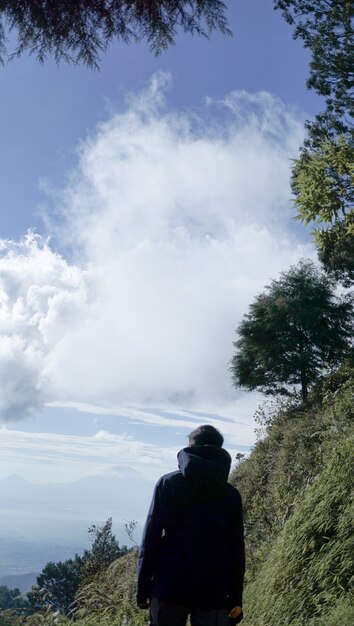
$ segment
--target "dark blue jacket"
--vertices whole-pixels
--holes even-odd
[[[213,446],[194,446],[180,451],[178,455],[179,471],[162,476],[156,486],[144,530],[138,566],[138,581],[137,598],[141,601],[153,597],[178,605],[207,609],[230,608],[242,604],[242,593],[244,569],[244,549],[241,494],[227,482],[232,457],[223,449]]]

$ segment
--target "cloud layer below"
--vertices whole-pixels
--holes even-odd
[[[164,94],[169,78],[158,74],[144,92],[130,98],[125,110],[110,117],[80,147],[76,170],[71,174],[66,188],[53,196],[54,210],[46,218],[60,254],[44,239],[31,233],[20,242],[2,241],[0,264],[0,411],[2,421],[20,420],[38,410],[46,402],[85,402],[109,408],[115,406],[186,408],[197,410],[221,410],[235,400],[237,394],[231,387],[228,369],[236,327],[254,296],[282,270],[313,252],[292,233],[289,181],[290,159],[295,157],[302,138],[303,119],[271,95],[234,92],[222,101],[207,101],[202,112],[169,110]]]

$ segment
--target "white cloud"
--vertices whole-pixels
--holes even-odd
[[[49,248],[49,243],[30,233],[20,242],[0,241],[0,415],[4,421],[20,419],[28,416],[41,407],[46,399],[51,397],[50,384],[43,371],[52,348],[63,336],[74,332],[83,314],[87,309],[85,275],[79,268],[68,264],[62,257]]]
[[[156,481],[161,474],[177,469],[177,452],[181,446],[165,446],[160,444],[153,444],[138,440],[127,434],[114,434],[105,430],[99,430],[93,435],[74,435],[39,432],[35,433],[13,430],[3,426],[0,430],[1,457],[0,462],[0,479],[13,473],[18,473],[31,481],[40,483],[59,482],[70,482],[89,476],[133,476],[143,481]],[[239,450],[238,446],[232,444],[231,433],[237,434],[237,426],[222,421],[222,429],[227,438],[227,447],[233,458]],[[186,422],[174,420],[171,415],[171,422],[166,419],[163,425],[192,429],[196,424],[189,418]],[[218,420],[212,419],[208,421],[220,427]]]
[[[254,442],[254,428],[255,424],[251,418],[260,402],[260,393],[249,394],[242,392],[237,395],[237,401],[226,405],[223,398],[222,405],[215,407],[215,413],[211,413],[207,403],[196,412],[176,407],[173,411],[142,408],[112,406],[108,408],[100,405],[75,402],[51,402],[46,405],[51,408],[72,409],[86,415],[95,414],[99,416],[118,416],[127,431],[134,424],[143,424],[161,428],[174,427],[180,432],[185,431],[189,432],[199,425],[207,422],[222,430],[227,446],[251,446]],[[98,431],[100,435],[105,436],[106,431]],[[114,436],[109,434],[110,438]]]
[[[290,158],[294,157],[302,138],[302,119],[269,94],[232,93],[222,102],[208,102],[205,113],[170,111],[165,102],[163,92],[167,77],[161,75],[153,78],[149,89],[130,100],[126,110],[99,125],[95,133],[81,145],[78,165],[63,193],[54,198],[55,210],[63,215],[60,229],[53,228],[60,246],[72,245],[73,257],[71,264],[33,235],[19,243],[4,242],[0,264],[2,347],[0,351],[0,387],[5,390],[0,408],[3,420],[20,419],[46,401],[96,403],[104,407],[140,406],[220,410],[238,398],[231,388],[228,369],[235,329],[251,300],[276,273],[312,252],[290,232],[289,178]]]
[[[63,482],[70,481],[90,475],[117,474],[129,470],[139,475],[141,479],[156,480],[161,473],[168,471],[176,465],[176,449],[159,446],[138,441],[127,435],[116,435],[103,431],[98,431],[94,436],[64,435],[45,433],[31,433],[11,430],[3,427],[0,431],[1,457],[0,474],[8,475],[12,463],[20,473],[36,482]]]

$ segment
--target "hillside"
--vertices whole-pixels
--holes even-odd
[[[16,588],[20,590],[22,594],[27,593],[36,582],[36,579],[40,572],[34,572],[21,575],[11,575],[0,577],[0,586],[6,586],[11,589]]]
[[[353,371],[349,367],[327,379],[313,392],[308,408],[293,403],[278,412],[270,410],[262,415],[266,434],[259,441],[249,459],[241,462],[230,479],[242,492],[244,503],[248,564],[245,597],[245,625],[260,626],[349,626],[354,623],[354,613],[350,599],[353,572],[352,557],[354,553],[352,479],[354,474],[353,405],[354,390]]]

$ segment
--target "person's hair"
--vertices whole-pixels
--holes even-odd
[[[191,432],[189,436],[189,446],[202,445],[212,445],[222,447],[224,440],[223,436],[221,434],[217,429],[210,425],[201,425]]]

